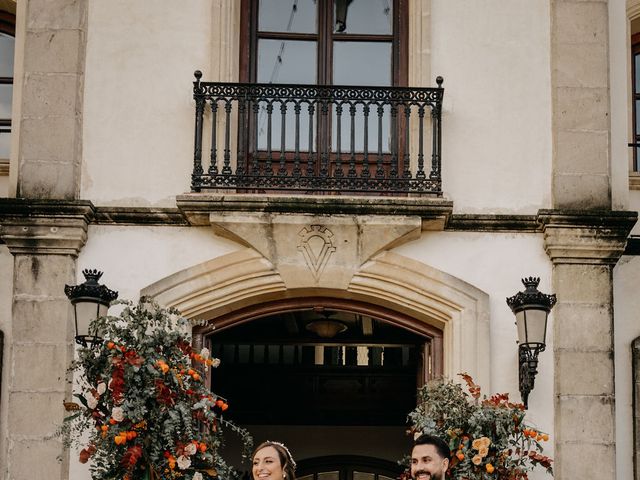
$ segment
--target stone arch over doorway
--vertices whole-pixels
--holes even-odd
[[[459,372],[469,372],[484,389],[490,390],[490,363],[489,298],[486,293],[456,277],[425,264],[392,252],[384,251],[372,256],[358,268],[344,287],[331,288],[287,285],[271,262],[251,248],[244,248],[175,273],[148,286],[140,293],[153,297],[162,304],[178,308],[187,318],[215,323],[218,318],[227,322],[241,322],[252,315],[256,316],[264,305],[282,305],[285,301],[311,297],[358,302],[398,312],[412,319],[413,325],[404,325],[404,328],[434,327],[443,331],[443,373],[452,378]]]

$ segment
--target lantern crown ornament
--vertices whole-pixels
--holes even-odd
[[[525,409],[528,405],[528,394],[533,390],[535,377],[537,373],[538,354],[546,349],[546,336],[548,315],[558,299],[555,294],[544,294],[538,290],[540,277],[526,277],[521,280],[526,289],[505,300],[516,317],[519,349],[519,388]]]
[[[537,288],[540,282],[540,277],[526,277],[521,280],[525,287],[525,291],[519,292],[515,295],[506,299],[508,305],[515,314],[527,308],[535,308],[551,310],[557,301],[556,294],[545,294],[539,291]]]
[[[82,272],[86,281],[78,285],[65,285],[64,291],[74,308],[74,315],[76,334],[75,338],[77,343],[85,347],[95,345],[102,340],[98,332],[89,332],[91,322],[97,318],[106,315],[110,304],[114,300],[118,298],[118,292],[112,290],[98,282],[103,273],[95,269],[84,269]]]

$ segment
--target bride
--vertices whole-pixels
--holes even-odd
[[[291,454],[286,446],[279,442],[267,441],[260,444],[254,451],[252,455],[252,472],[253,480],[295,480],[295,471],[296,465]]]

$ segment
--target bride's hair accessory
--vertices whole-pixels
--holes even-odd
[[[289,463],[294,471],[295,471],[296,467],[296,463],[293,458],[290,451],[289,450],[284,444],[280,442],[267,440],[265,443],[273,445],[276,445],[282,448],[286,453],[287,459],[286,459],[288,464]]]

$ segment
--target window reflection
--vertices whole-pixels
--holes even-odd
[[[335,0],[334,5],[334,33],[359,34],[392,34],[393,28],[393,13],[392,6],[393,0]]]
[[[0,158],[5,159],[9,157],[10,151],[11,114],[12,104],[13,82],[14,37],[8,34],[0,33]]]
[[[260,0],[259,9],[258,28],[260,31],[271,32],[315,33],[317,24],[316,19],[316,1],[312,0]]]

